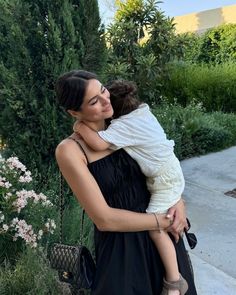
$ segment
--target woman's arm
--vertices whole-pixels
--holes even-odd
[[[104,231],[131,232],[149,230],[157,230],[157,225],[156,220],[153,214],[140,213],[119,209],[109,207],[106,202],[97,183],[87,167],[86,159],[82,152],[78,148],[77,144],[74,141],[66,140],[59,144],[56,150],[56,158],[61,171],[67,182],[81,205],[85,210],[88,215],[95,224],[99,230]],[[168,218],[163,217],[159,222],[161,227],[168,227],[170,223]],[[176,208],[175,215],[176,217],[180,213],[178,208]]]

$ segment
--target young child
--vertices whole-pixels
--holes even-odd
[[[165,215],[169,208],[178,202],[184,189],[184,179],[180,164],[173,151],[174,144],[174,140],[168,140],[163,129],[155,117],[151,112],[148,105],[140,102],[137,98],[137,90],[135,85],[131,82],[118,80],[111,83],[107,88],[110,93],[110,98],[114,113],[113,118],[106,130],[97,132],[91,129],[81,122],[76,122],[74,126],[74,131],[79,133],[86,143],[94,150],[117,149],[124,148],[138,163],[147,178],[147,186],[151,194],[149,205],[145,212],[150,213],[154,213],[159,230],[149,232],[151,237],[157,248],[164,265],[166,273],[163,283],[163,290],[161,295],[183,295],[187,292],[188,286],[186,281],[179,272],[175,249],[173,244],[168,234],[165,230],[160,228],[158,218],[161,213]]]

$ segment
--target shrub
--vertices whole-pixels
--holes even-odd
[[[236,49],[236,24],[224,24],[217,27],[208,30],[204,33],[200,35],[193,33],[189,33],[181,34],[177,35],[176,47],[179,43],[183,43],[182,50],[183,54],[181,58],[184,62],[197,63],[201,63],[216,64],[228,62],[236,60],[235,47]]]
[[[236,44],[236,24],[223,24],[223,25],[210,29],[204,33],[201,44],[200,51],[198,57],[198,62],[215,63],[221,63],[230,61],[230,60],[235,62],[236,58],[235,50]]]
[[[194,65],[179,63],[175,63],[170,66],[170,78],[165,84],[163,91],[164,95],[166,95],[169,101],[173,102],[175,98],[181,105],[186,106],[194,100],[201,103],[207,111],[236,112],[236,66],[234,63],[230,63],[212,66],[204,65]]]
[[[172,60],[174,56],[178,56],[181,49],[181,42],[178,47],[173,41],[175,39],[173,19],[168,18],[163,14],[158,7],[158,1],[154,0],[145,1],[145,0],[128,0],[124,1],[116,1],[118,8],[116,13],[114,22],[108,27],[106,36],[110,54],[108,60],[111,65],[106,68],[105,73],[106,77],[120,78],[124,78],[135,81],[138,86],[140,96],[142,100],[154,105],[158,103],[162,84],[162,76],[166,76],[166,66],[170,60]]]
[[[24,244],[29,245],[34,248],[37,247],[38,243],[42,238],[45,233],[53,233],[55,226],[54,220],[48,218],[47,212],[52,210],[52,204],[43,193],[36,194],[32,187],[32,181],[31,172],[19,161],[17,157],[11,157],[5,160],[4,158],[0,157],[0,235],[1,239],[0,244],[0,263],[3,259],[7,258],[11,260],[22,250]]]
[[[16,264],[14,268],[9,264],[0,267],[0,295],[44,295],[48,294],[53,295],[58,295],[62,294],[57,280],[57,276],[55,272],[48,266],[47,260],[42,250],[37,250],[37,251],[27,248],[22,254]]]
[[[176,104],[170,104],[164,103],[159,107],[154,109],[153,111],[157,118],[160,122],[166,132],[167,136],[175,141],[175,152],[179,159],[182,159],[219,150],[230,146],[236,144],[236,115],[232,114],[225,114],[221,112],[209,113],[205,113],[201,104],[193,103],[185,107]]]

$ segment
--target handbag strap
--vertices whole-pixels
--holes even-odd
[[[59,200],[60,206],[60,235],[59,240],[60,244],[62,244],[63,238],[63,220],[65,204],[64,189],[64,179],[60,171],[60,177],[59,175],[60,183],[59,196],[60,202]],[[83,208],[82,213],[80,225],[80,228],[79,243],[81,246],[83,243],[84,220],[85,216],[85,211]]]
[[[59,200],[60,206],[60,234],[59,241],[62,245],[63,237],[63,218],[65,205],[64,188],[64,179],[60,171],[59,180],[60,180],[59,183],[60,187],[59,188],[59,196],[60,202]],[[80,225],[80,233],[79,244],[82,245],[83,243],[83,239],[84,223],[85,211],[83,208],[82,213]],[[72,137],[68,137],[68,138],[73,140],[77,143],[84,155],[87,161],[87,163],[89,163],[88,158],[82,146],[79,141]]]

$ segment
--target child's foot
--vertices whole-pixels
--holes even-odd
[[[180,274],[180,278],[178,281],[170,282],[163,279],[163,289],[161,295],[182,295],[186,294],[186,293],[188,289],[188,285],[186,280]]]

